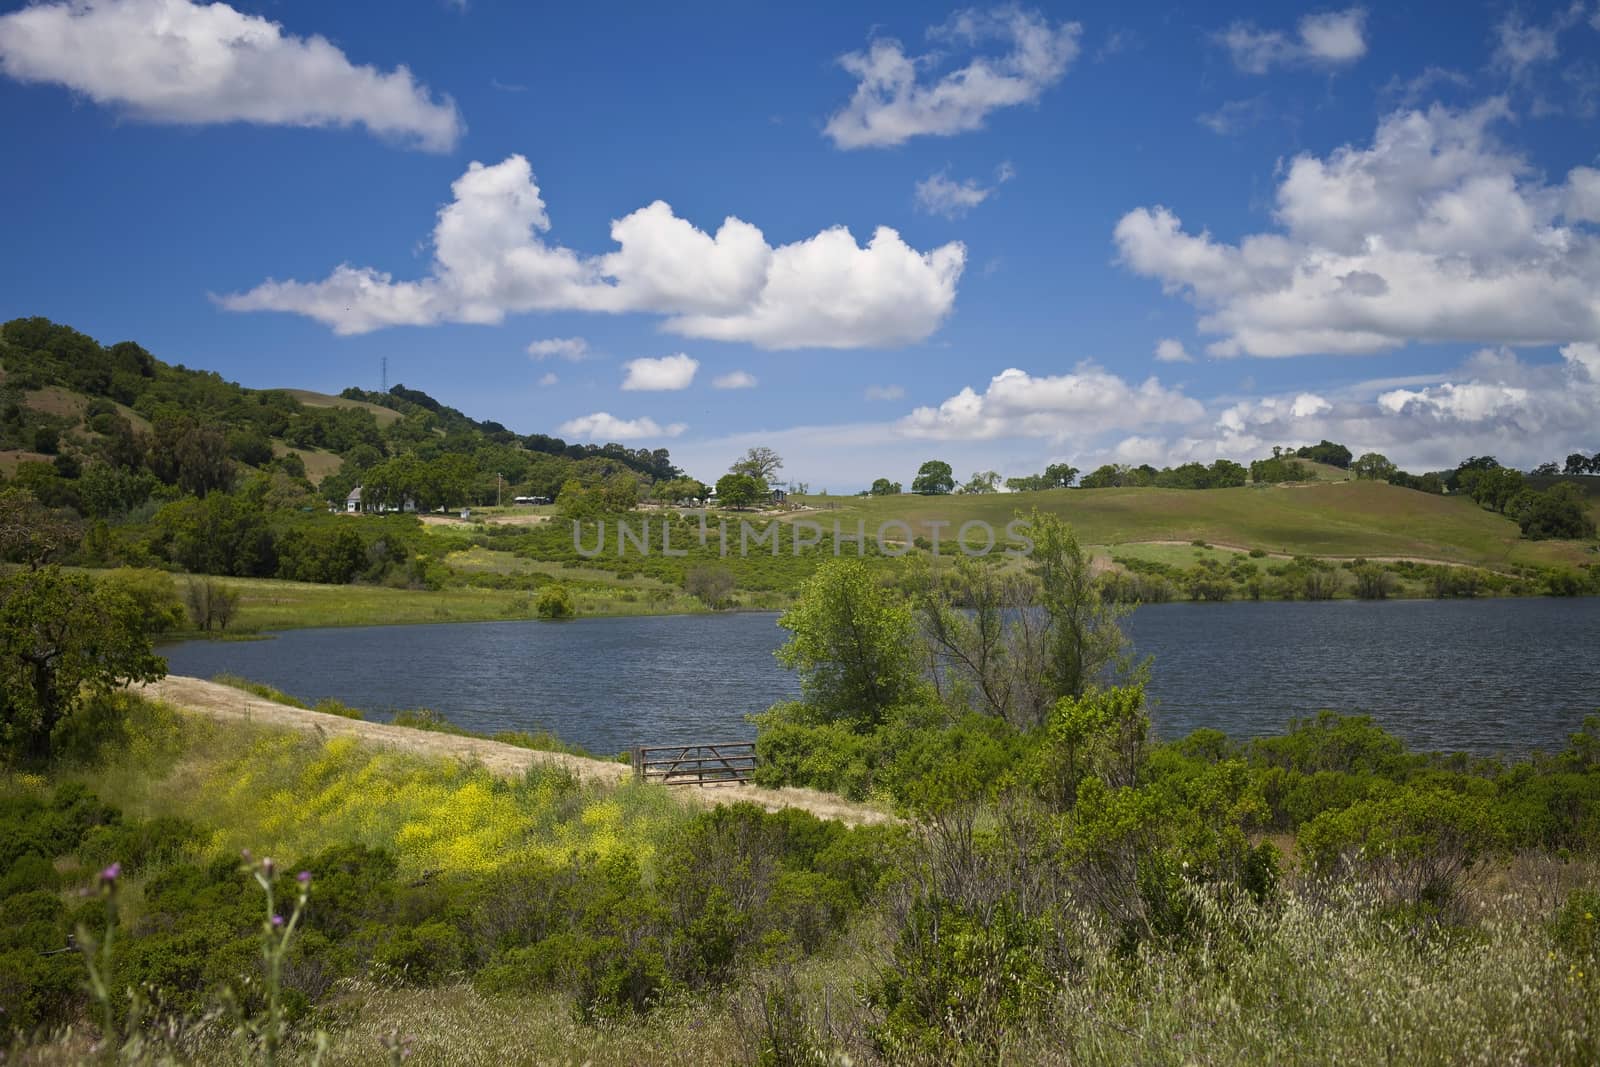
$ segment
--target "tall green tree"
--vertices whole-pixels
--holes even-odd
[[[968,494],[988,494],[998,492],[997,487],[1000,481],[1000,475],[996,472],[991,470],[982,472],[974,472],[969,481],[962,486],[962,492]]]
[[[763,488],[769,487],[773,479],[783,466],[783,459],[773,449],[758,446],[750,448],[745,454],[731,466],[730,473],[747,475],[757,480]]]
[[[0,575],[0,727],[11,750],[35,760],[49,759],[56,729],[90,697],[136,681],[150,681],[165,675],[166,662],[154,653],[145,612],[123,588],[53,566]]]
[[[1124,673],[1132,666],[1120,620],[1130,609],[1105,601],[1094,578],[1089,554],[1083,550],[1070,527],[1058,517],[1033,510],[1028,517],[1034,546],[1028,567],[1039,583],[1039,601],[1048,624],[1044,672],[1056,697],[1079,697],[1113,675]]]
[[[916,699],[922,692],[912,612],[903,595],[879,583],[871,569],[860,560],[841,558],[826,561],[804,584],[798,602],[781,616],[778,624],[792,635],[776,654],[781,664],[798,672],[807,709],[817,721],[845,724],[862,733],[883,725],[892,709]]]
[[[77,523],[66,513],[48,509],[27,489],[13,486],[0,490],[0,560],[23,563],[36,570],[54,557],[70,550],[78,544],[82,535]]]
[[[1355,478],[1387,481],[1398,471],[1396,465],[1383,455],[1374,451],[1363,454],[1350,465],[1350,469]]]
[[[734,472],[721,476],[716,485],[718,505],[737,509],[751,506],[760,500],[766,493],[765,484],[750,474]]]
[[[955,482],[950,464],[939,460],[930,460],[922,464],[912,484],[912,492],[922,494],[949,494],[955,489]]]

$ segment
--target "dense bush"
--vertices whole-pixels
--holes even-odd
[[[541,589],[535,602],[535,612],[541,619],[564,619],[573,617],[576,613],[576,607],[571,592],[563,585],[547,585]]]

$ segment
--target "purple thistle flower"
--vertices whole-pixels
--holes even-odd
[[[280,928],[284,925],[284,920],[282,916],[278,914],[274,914],[271,918],[271,923],[274,928]]]
[[[120,876],[122,868],[120,862],[113,862],[100,873],[100,880],[104,883],[114,883]]]
[[[302,886],[309,885],[312,879],[311,871],[302,870],[297,876],[297,880]]]

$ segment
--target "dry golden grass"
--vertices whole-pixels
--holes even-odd
[[[360,408],[371,412],[377,420],[380,426],[385,426],[398,420],[402,417],[399,412],[383,406],[363,401],[353,400],[309,390],[297,389],[281,390],[309,407],[345,407]]]

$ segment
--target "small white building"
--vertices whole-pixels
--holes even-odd
[[[399,507],[392,504],[387,504],[374,507],[363,505],[363,488],[357,485],[348,495],[346,501],[346,513],[358,513],[366,511],[376,511],[380,513],[414,513],[418,510],[415,500],[407,497]]]

